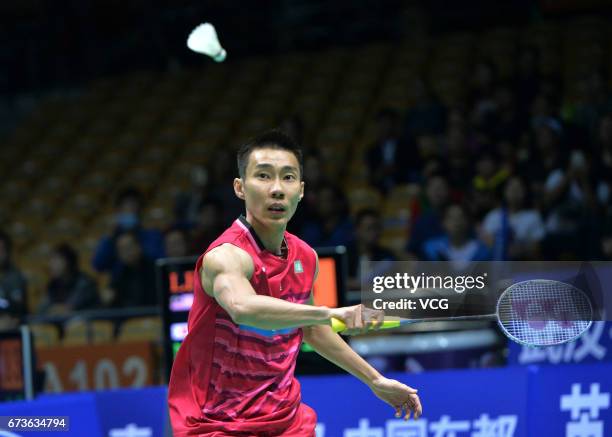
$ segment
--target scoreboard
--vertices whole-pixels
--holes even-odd
[[[198,257],[165,258],[156,262],[157,285],[162,305],[165,369],[168,377],[175,356],[183,340],[187,334],[187,320],[189,311],[193,302],[194,268]],[[344,305],[344,299],[347,269],[346,248],[343,246],[315,248],[319,258],[319,271],[317,279],[314,285],[314,305],[323,305],[329,307],[336,307]],[[296,373],[327,373],[336,371],[335,366],[329,364],[312,351],[307,345],[303,345],[296,368]]]

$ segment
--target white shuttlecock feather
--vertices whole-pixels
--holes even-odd
[[[226,57],[226,52],[220,44],[216,31],[213,25],[209,23],[204,23],[199,25],[192,31],[187,40],[187,46],[193,51],[207,55],[213,58],[217,62],[222,62]]]

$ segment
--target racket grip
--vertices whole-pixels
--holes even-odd
[[[341,332],[347,329],[345,323],[338,319],[332,318],[331,322],[332,330],[335,332]],[[385,329],[396,328],[400,326],[401,324],[399,320],[384,320],[382,324],[378,329]],[[368,329],[370,330],[373,329],[373,326]]]

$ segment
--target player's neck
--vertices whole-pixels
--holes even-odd
[[[247,222],[251,225],[253,229],[261,241],[266,250],[278,255],[282,253],[281,249],[286,227],[285,225],[280,225],[273,227],[264,225],[247,212],[246,217]]]

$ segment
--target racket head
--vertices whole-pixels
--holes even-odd
[[[562,344],[573,341],[582,335],[592,325],[593,311],[590,300],[584,292],[570,284],[554,280],[540,279],[534,279],[516,283],[506,289],[500,297],[497,303],[497,320],[500,327],[506,336],[517,343],[532,347],[550,346]]]

